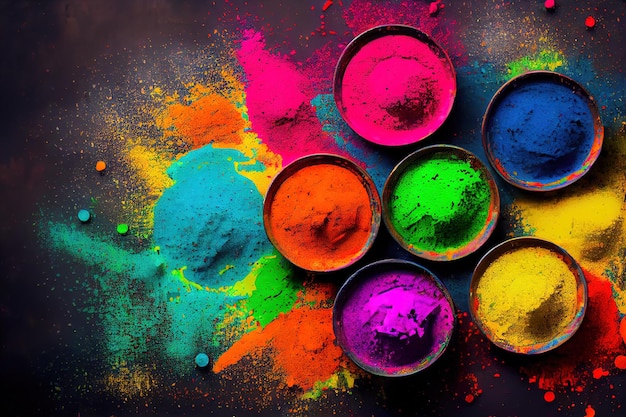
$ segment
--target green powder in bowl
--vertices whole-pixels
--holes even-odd
[[[383,194],[383,217],[386,225],[394,239],[406,250],[424,259],[443,261],[457,259],[474,252],[489,238],[495,227],[499,213],[499,194],[494,179],[484,164],[473,153],[458,147],[447,145],[435,145],[418,150],[405,158],[393,169],[385,184]]]

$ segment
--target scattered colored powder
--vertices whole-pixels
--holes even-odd
[[[474,291],[473,306],[477,318],[493,341],[510,347],[516,351],[532,354],[536,349],[541,350],[543,345],[550,344],[571,332],[569,328],[577,317],[580,302],[576,277],[564,259],[554,251],[543,247],[529,246],[510,249],[493,260],[479,277]]]
[[[559,347],[557,355],[550,355],[543,357],[537,357],[534,362],[522,367],[521,371],[536,380],[540,389],[549,390],[583,388],[589,384],[592,377],[591,372],[583,370],[591,364],[595,367],[609,368],[614,361],[616,352],[626,352],[618,333],[619,322],[619,313],[613,297],[611,283],[605,278],[585,270],[585,275],[588,287],[588,304],[584,319],[579,329],[569,342]]]
[[[261,209],[264,202],[253,182],[237,173],[233,163],[247,160],[240,152],[234,150],[216,149],[210,144],[192,151],[174,163],[167,172],[176,183],[164,191],[154,210],[154,240],[161,247],[160,252],[168,261],[168,267],[173,270],[186,265],[188,280],[205,285],[216,286],[231,285],[241,277],[246,276],[254,263],[263,255],[271,252],[272,248],[264,235]],[[235,266],[225,270],[226,265]]]
[[[591,405],[587,405],[586,409],[585,410],[585,416],[583,417],[594,417],[596,413],[595,412],[595,411]]]
[[[258,328],[245,334],[215,361],[213,371],[218,373],[235,364],[247,356],[254,357],[265,355],[267,348],[272,347],[275,372],[282,376],[289,387],[296,386],[306,391],[312,389],[318,381],[328,380],[339,368],[342,355],[341,349],[334,344],[334,336],[332,332],[332,311],[328,308],[312,308],[308,306],[302,306],[280,316],[263,328]]]
[[[485,133],[488,146],[487,153],[493,165],[504,178],[516,185],[527,187],[554,187],[577,178],[587,171],[593,161],[592,152],[597,154],[594,147],[596,136],[594,125],[595,120],[585,97],[566,83],[559,82],[554,78],[545,77],[540,74],[530,77],[504,88],[490,105],[485,122]]]
[[[285,58],[265,50],[265,40],[260,32],[245,30],[240,49],[237,52],[237,56],[244,70],[246,79],[246,104],[252,129],[269,149],[273,153],[281,156],[283,164],[287,164],[301,156],[319,152],[342,153],[322,129],[311,101],[318,93],[312,86],[313,79],[304,75],[296,65]]]
[[[106,167],[106,163],[103,161],[97,161],[95,167],[96,171],[101,173],[105,171]]]
[[[410,144],[428,137],[442,125],[450,113],[456,93],[456,80],[454,71],[447,56],[427,35],[382,34],[358,48],[352,43],[347,50],[354,48],[356,52],[345,54],[349,59],[335,93],[339,110],[348,123],[360,136],[377,144],[394,146]]]
[[[540,70],[546,70],[555,71],[557,68],[565,66],[567,63],[565,56],[561,52],[547,49],[543,49],[533,56],[526,56],[507,64],[508,76],[511,78],[515,77],[529,71]]]
[[[385,203],[389,205],[387,219],[391,229],[414,251],[436,258],[452,258],[457,254],[463,252],[467,254],[468,245],[481,238],[493,219],[492,206],[492,192],[486,174],[455,154],[447,151],[437,151],[424,158],[409,160],[410,164],[399,175],[395,184],[388,182],[390,189],[384,191]]]
[[[293,307],[297,299],[298,294],[302,289],[302,285],[300,281],[295,279],[295,269],[281,256],[274,255],[266,257],[259,261],[261,266],[256,273],[254,284],[255,288],[249,297],[242,301],[241,303],[252,315],[259,326],[265,327],[281,313],[286,313]]]
[[[407,262],[383,262],[368,265],[359,271],[348,280],[337,296],[335,306],[334,326],[338,341],[348,356],[364,369],[378,375],[402,375],[409,374],[427,367],[440,357],[449,343],[455,322],[453,305],[443,286],[427,270]]]
[[[554,401],[555,399],[555,393],[551,391],[548,391],[544,393],[544,400],[549,403]]]
[[[514,201],[514,205],[520,212],[520,216],[523,223],[524,232],[548,240],[561,246],[569,252],[574,258],[584,262],[587,268],[597,263],[597,272],[602,273],[606,268],[607,259],[617,254],[618,248],[610,244],[619,240],[624,228],[622,209],[623,203],[623,191],[614,187],[593,189],[575,189],[572,193],[549,196],[544,196],[540,199],[535,198],[531,195],[522,195]]]
[[[248,118],[244,85],[230,72],[223,68],[220,82],[225,85],[218,91],[216,87],[193,84],[188,86],[188,93],[181,101],[176,94],[159,99],[164,102],[162,108],[154,113],[156,125],[163,131],[164,141],[183,141],[195,149],[211,143],[214,148],[226,148],[240,151],[248,159],[236,163],[236,168],[240,174],[254,181],[261,194],[265,193],[271,179],[282,165],[282,157],[270,151],[250,129],[251,124]]]
[[[372,184],[368,185],[369,180],[359,176],[356,166],[352,167],[318,161],[311,165],[305,166],[292,173],[288,166],[283,173],[286,177],[275,181],[266,199],[266,229],[276,247],[285,257],[298,266],[307,270],[320,271],[336,270],[351,264],[360,258],[370,246],[377,231],[376,214],[373,209],[380,204],[371,200],[379,197]]]
[[[622,370],[626,370],[626,355],[617,355],[614,361],[615,367]]]

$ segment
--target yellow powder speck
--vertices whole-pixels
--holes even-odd
[[[519,348],[529,347],[550,341],[559,336],[573,320],[578,308],[577,285],[576,278],[567,265],[557,254],[545,248],[532,247],[514,249],[502,255],[489,265],[478,281],[475,291],[477,303],[476,312],[485,327],[492,333],[494,340]]]

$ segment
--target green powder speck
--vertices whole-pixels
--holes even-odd
[[[488,220],[490,210],[491,192],[489,184],[482,174],[468,162],[455,156],[437,152],[429,160],[419,161],[402,173],[390,194],[390,213],[389,218],[393,227],[405,242],[417,251],[441,254],[459,249],[471,243],[480,233]]]

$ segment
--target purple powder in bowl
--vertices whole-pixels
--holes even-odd
[[[453,302],[445,286],[428,270],[414,263],[407,261],[391,259],[372,263],[355,272],[340,289],[335,300],[333,311],[333,326],[338,343],[350,359],[363,369],[374,374],[384,376],[402,376],[416,373],[432,364],[442,355],[449,343],[455,326],[455,319]]]

